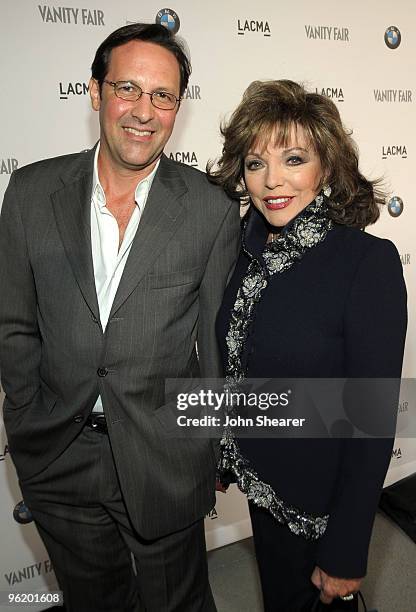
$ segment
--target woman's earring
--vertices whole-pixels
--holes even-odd
[[[330,185],[325,185],[323,188],[323,192],[326,197],[329,198],[332,192]]]

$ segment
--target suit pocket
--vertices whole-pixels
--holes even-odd
[[[195,268],[167,273],[150,273],[148,276],[148,285],[149,289],[154,290],[174,288],[180,287],[192,284],[198,285],[200,280],[200,267],[195,267]]]
[[[137,338],[137,342],[140,347],[140,355],[156,359],[163,359],[172,360],[172,356],[181,356],[176,363],[171,363],[166,374],[173,377],[184,371],[186,361],[191,353],[196,336],[199,311],[199,291],[201,268],[197,267],[191,269],[159,274],[154,271],[146,277],[146,281],[143,286],[139,285],[136,291],[138,308],[143,313],[140,328],[141,338]]]
[[[58,400],[58,395],[41,379],[41,400],[46,411],[51,414],[55,408]]]
[[[56,405],[59,396],[41,379],[40,385],[33,398],[29,403],[19,404],[13,403],[7,395],[4,400],[3,411],[11,413],[29,410],[31,411],[52,413]]]

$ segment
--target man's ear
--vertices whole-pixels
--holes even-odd
[[[101,99],[100,88],[98,83],[94,78],[90,78],[89,85],[89,91],[91,102],[92,107],[95,111],[99,111],[100,109],[101,103]]]

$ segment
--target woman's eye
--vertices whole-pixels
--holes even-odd
[[[303,163],[304,160],[301,157],[297,156],[290,156],[287,160],[287,162],[291,165],[298,165],[302,163]]]
[[[260,161],[258,160],[247,160],[245,165],[248,170],[255,170],[261,167],[262,165]]]

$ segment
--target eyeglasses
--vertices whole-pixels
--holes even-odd
[[[151,93],[143,91],[137,84],[129,81],[119,81],[115,82],[104,80],[103,82],[108,84],[113,87],[115,95],[120,98],[127,101],[138,101],[143,94],[149,95],[153,106],[159,109],[166,110],[173,110],[181,99],[176,97],[174,94],[163,91],[156,91]]]

